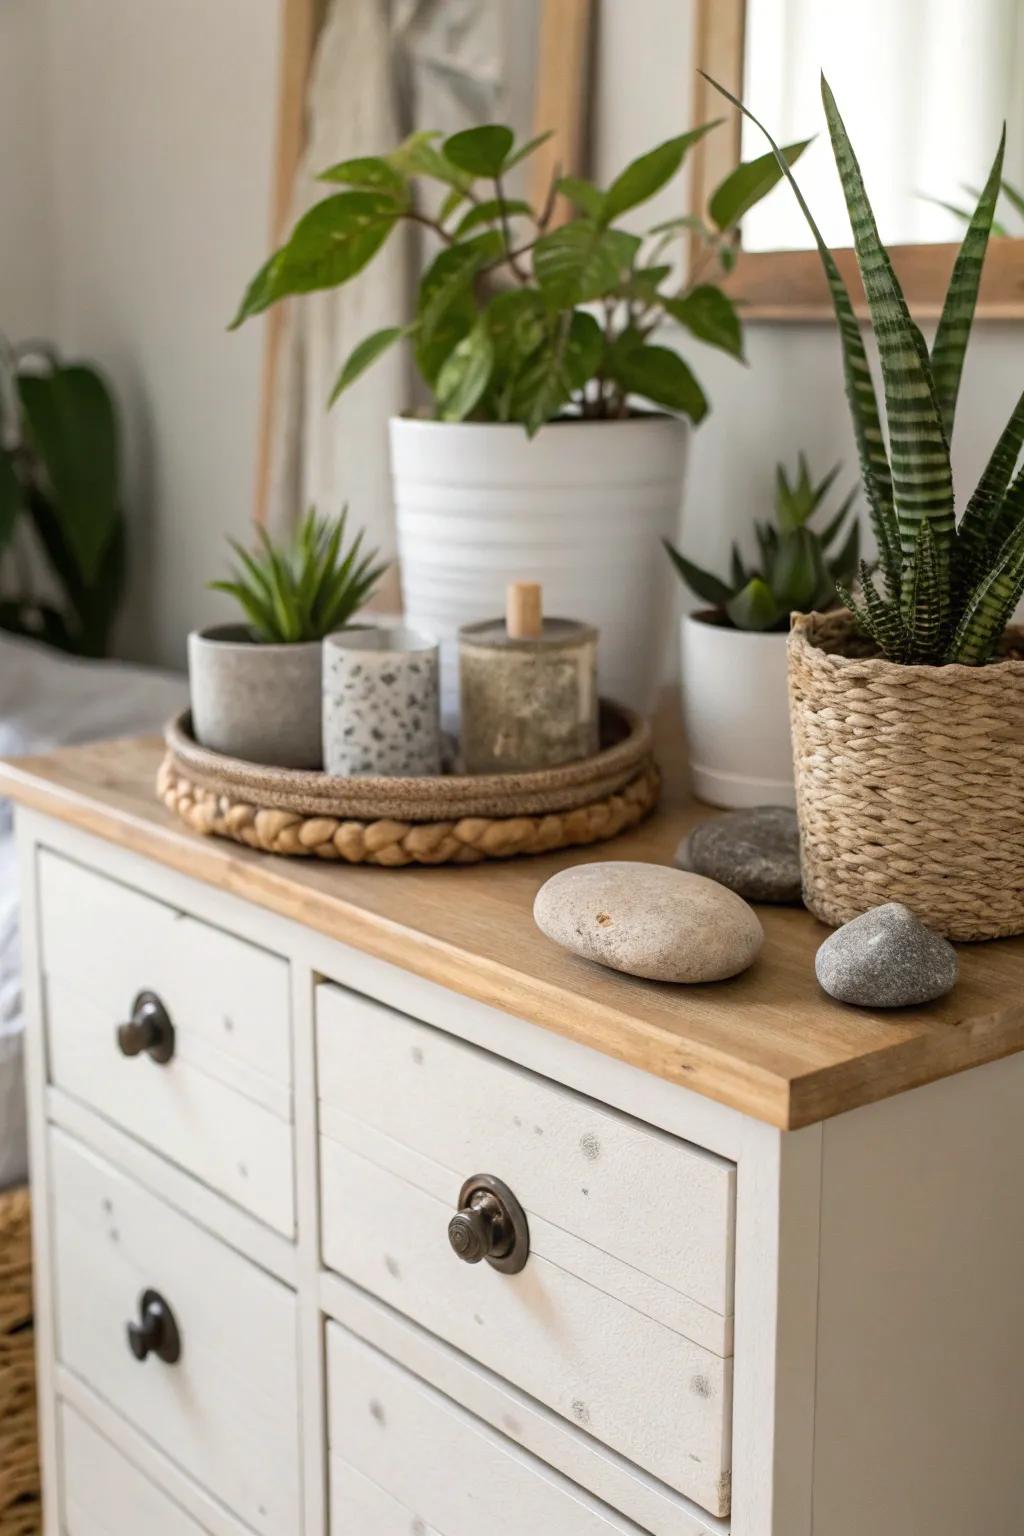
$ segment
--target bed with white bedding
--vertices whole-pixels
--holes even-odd
[[[153,730],[184,706],[187,689],[182,677],[115,662],[85,661],[0,632],[0,757],[46,751],[57,746]],[[0,1189],[23,1178],[26,1170],[25,1126],[22,1084],[22,1018],[18,922],[18,893],[11,809],[0,799]]]

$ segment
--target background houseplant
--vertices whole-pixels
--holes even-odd
[[[831,91],[823,79],[822,97],[881,359],[889,446],[886,450],[872,375],[847,290],[782,155],[777,152],[817,241],[839,323],[848,393],[867,497],[880,554],[882,593],[865,567],[851,613],[799,622],[790,640],[790,685],[806,902],[820,917],[839,923],[885,900],[901,900],[950,938],[977,939],[1024,931],[1024,822],[1019,805],[1024,756],[1024,635],[1007,627],[1024,587],[1024,472],[1017,466],[1024,440],[1023,393],[961,517],[956,520],[950,446],[963,365],[1002,174],[1002,142],[960,248],[931,350],[913,321],[874,220],[858,164]]]
[[[126,571],[126,528],[120,480],[119,426],[114,401],[101,375],[88,364],[64,364],[56,351],[37,342],[13,348],[0,339],[0,629],[42,640],[63,650],[99,658],[109,652],[112,628],[123,597]]]
[[[791,481],[782,465],[776,467],[774,523],[754,522],[758,558],[752,564],[733,543],[728,582],[695,565],[668,543],[666,547],[676,571],[692,593],[711,607],[681,618],[682,698],[693,790],[700,799],[728,807],[794,803],[793,764],[787,695],[786,638],[792,611],[836,607],[838,582],[849,585],[856,575],[860,548],[860,523],[848,516],[858,492],[856,487],[825,519],[819,531],[810,522],[823,508],[840,469],[837,464],[815,485],[803,453],[796,474]]]
[[[291,768],[318,768],[322,757],[321,730],[322,639],[344,627],[371,595],[386,566],[362,549],[362,532],[346,545],[346,510],[335,520],[319,518],[311,508],[290,545],[275,544],[261,528],[259,550],[253,554],[231,541],[239,565],[230,579],[210,584],[234,598],[242,608],[247,623],[215,625],[190,634],[188,646],[192,725],[195,738],[201,745],[249,761]]]
[[[732,173],[709,201],[710,223],[683,217],[634,235],[619,223],[677,174],[691,145],[716,125],[709,123],[672,139],[631,163],[605,190],[580,178],[556,178],[542,208],[508,195],[507,177],[541,140],[517,147],[510,128],[489,124],[440,140],[420,133],[389,154],[346,161],[322,173],[324,181],[346,187],[315,206],[252,280],[234,324],[289,295],[347,283],[364,268],[403,219],[425,226],[438,249],[420,280],[414,317],[361,341],[343,365],[334,393],[336,399],[388,348],[409,337],[419,372],[434,402],[434,420],[395,420],[391,436],[404,602],[408,623],[436,631],[448,642],[445,692],[450,714],[454,698],[453,640],[459,625],[499,613],[510,579],[540,580],[554,611],[590,621],[601,630],[603,687],[628,702],[646,705],[659,679],[664,610],[653,597],[660,579],[657,539],[676,531],[686,434],[674,416],[635,414],[632,402],[699,423],[709,405],[684,358],[654,338],[666,320],[703,342],[742,357],[740,318],[716,282],[732,266],[738,222],[781,177],[773,156],[766,155]],[[704,252],[681,285],[671,258],[673,241],[697,234]],[[559,195],[569,199],[575,215],[556,229],[551,222]],[[427,212],[421,184],[441,190],[437,213]],[[795,161],[805,145],[794,144],[784,154]]]

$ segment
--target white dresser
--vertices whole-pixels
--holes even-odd
[[[870,1536],[1020,1536],[1024,1523],[1024,1055],[1024,943],[965,950],[957,993],[934,1008],[881,1016],[832,1005],[815,987],[811,957],[823,932],[805,912],[763,910],[768,942],[755,969],[733,982],[684,990],[605,973],[554,948],[533,929],[529,908],[540,881],[575,857],[668,858],[693,810],[676,806],[610,849],[479,868],[387,871],[270,858],[186,833],[152,799],[155,743],[73,749],[0,770],[0,790],[20,800],[46,1536]]]

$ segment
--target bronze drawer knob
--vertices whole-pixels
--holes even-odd
[[[160,999],[154,992],[142,991],[135,998],[131,1020],[118,1026],[116,1033],[117,1045],[124,1056],[133,1057],[145,1053],[158,1064],[166,1064],[174,1055],[175,1033],[173,1025]]]
[[[528,1260],[530,1242],[527,1218],[517,1199],[503,1182],[487,1173],[473,1176],[464,1183],[459,1198],[459,1210],[450,1220],[448,1228],[449,1241],[455,1254],[466,1263],[475,1264],[484,1259],[495,1269],[508,1274],[520,1273]]]
[[[181,1344],[180,1333],[174,1316],[168,1304],[158,1292],[148,1289],[140,1298],[140,1320],[128,1322],[126,1331],[130,1350],[137,1360],[144,1361],[150,1353],[154,1353],[167,1364],[175,1364],[181,1356]]]

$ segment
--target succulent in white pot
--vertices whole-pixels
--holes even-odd
[[[390,153],[344,161],[321,176],[340,188],[311,210],[250,283],[235,325],[288,295],[339,285],[356,276],[403,221],[427,227],[431,249],[412,317],[360,341],[342,368],[331,401],[343,394],[384,350],[407,339],[433,403],[432,419],[393,421],[391,443],[406,622],[438,633],[442,641],[443,692],[449,716],[456,696],[455,636],[460,625],[500,614],[510,580],[540,581],[554,612],[589,622],[600,631],[602,691],[643,710],[652,704],[662,672],[670,606],[657,545],[676,531],[681,501],[687,423],[698,424],[709,408],[703,390],[680,352],[654,339],[667,322],[739,358],[743,339],[738,314],[717,283],[733,264],[739,220],[782,176],[772,154],[733,171],[710,199],[708,222],[683,216],[635,234],[620,224],[678,173],[690,147],[716,124],[705,124],[667,141],[630,163],[605,189],[577,177],[556,178],[540,207],[509,194],[508,175],[547,135],[517,147],[511,128],[491,123],[452,135],[417,134]],[[703,255],[682,284],[672,256],[674,242],[693,234],[703,241]],[[443,195],[438,208],[420,195],[420,182],[439,184]],[[786,152],[795,161],[805,145],[795,143]]]
[[[386,566],[378,562],[376,552],[362,552],[362,532],[346,544],[346,510],[336,519],[320,518],[312,508],[289,543],[275,543],[262,527],[257,530],[258,548],[253,553],[231,540],[238,564],[230,579],[210,583],[211,588],[231,595],[243,610],[244,622],[207,626],[188,635],[188,658],[193,735],[201,745],[243,760],[287,768],[317,769],[322,763],[322,643],[325,636],[346,627],[373,592]]]
[[[795,805],[794,772],[787,689],[787,639],[791,612],[834,609],[839,602],[836,586],[853,580],[860,556],[859,520],[849,516],[858,492],[856,487],[818,528],[811,527],[840,471],[837,464],[815,485],[803,453],[792,481],[781,464],[776,467],[775,523],[755,522],[758,559],[751,564],[734,542],[727,581],[694,564],[670,544],[666,546],[674,567],[692,594],[712,607],[683,615],[681,622],[682,700],[693,792],[711,804],[737,808],[768,804]]]

